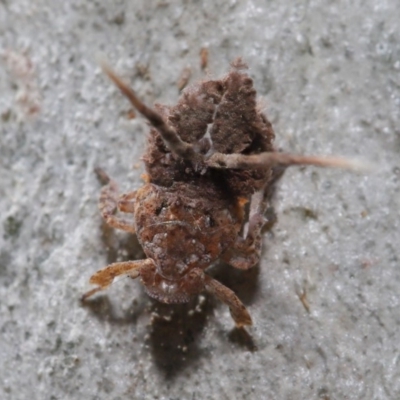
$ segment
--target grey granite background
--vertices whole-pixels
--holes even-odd
[[[399,268],[400,164],[400,4],[397,0],[335,1],[165,1],[1,0],[0,7],[0,399],[400,399],[400,272]],[[145,147],[147,126],[141,117],[131,119],[127,102],[101,73],[97,60],[104,56],[148,104],[159,102],[173,104],[178,98],[177,82],[186,66],[192,68],[191,82],[206,76],[200,67],[200,48],[209,47],[209,76],[221,76],[235,57],[242,56],[250,66],[250,73],[277,134],[277,147],[297,153],[339,155],[369,160],[375,169],[367,174],[312,168],[291,168],[285,175],[276,194],[275,208],[277,223],[265,235],[263,256],[259,266],[244,273],[227,266],[216,266],[209,272],[236,291],[251,312],[255,324],[247,333],[235,330],[226,306],[205,295],[186,306],[163,306],[149,299],[138,282],[123,278],[84,308],[78,298],[89,288],[88,279],[93,272],[118,259],[142,257],[135,239],[104,228],[96,206],[100,188],[92,169],[99,164],[121,183],[122,190],[139,188],[143,169],[140,159]]]

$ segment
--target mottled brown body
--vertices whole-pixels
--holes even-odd
[[[155,268],[140,275],[149,295],[166,303],[177,303],[189,301],[190,296],[198,293],[204,289],[204,283],[201,274],[192,271],[205,270],[233,245],[242,225],[242,214],[239,209],[225,198],[217,188],[211,188],[205,193],[198,193],[197,187],[189,184],[176,183],[168,188],[152,184],[148,184],[138,191],[134,216],[136,231],[139,241],[148,257],[154,260]]]
[[[223,79],[203,81],[185,89],[177,105],[170,107],[159,105],[152,109],[143,104],[126,84],[106,66],[105,71],[133,105],[152,124],[147,151],[143,158],[146,166],[148,182],[138,191],[119,196],[116,184],[101,169],[96,170],[106,185],[102,191],[99,207],[104,218],[111,226],[136,234],[147,258],[143,260],[123,262],[112,264],[92,276],[90,282],[98,286],[83,295],[84,299],[105,288],[119,275],[128,275],[133,278],[140,277],[149,296],[165,303],[187,302],[194,295],[207,290],[229,306],[233,318],[237,326],[251,325],[251,317],[242,303],[232,291],[206,274],[205,270],[220,258],[238,269],[248,269],[259,261],[261,246],[261,230],[264,224],[264,214],[271,192],[271,187],[283,170],[274,167],[298,164],[349,167],[345,160],[335,158],[305,157],[275,152],[273,146],[274,132],[265,115],[257,108],[256,95],[252,81],[243,70],[247,67],[238,59],[231,70]],[[133,214],[133,221],[122,217],[118,212]]]

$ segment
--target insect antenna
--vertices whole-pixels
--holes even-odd
[[[300,165],[312,165],[320,167],[331,167],[358,170],[363,170],[367,168],[365,164],[361,162],[344,158],[336,157],[310,156],[304,156],[292,154],[276,152],[263,152],[263,153],[251,155],[214,153],[206,162],[209,167],[225,169],[243,169],[268,168],[279,165],[283,166]]]
[[[103,71],[127,98],[137,111],[143,115],[149,122],[160,134],[165,143],[170,150],[177,155],[185,159],[199,162],[203,161],[200,154],[196,153],[192,145],[183,141],[182,140],[177,133],[174,128],[167,124],[159,113],[142,102],[137,96],[133,89],[128,86],[108,65],[103,62],[101,65]]]

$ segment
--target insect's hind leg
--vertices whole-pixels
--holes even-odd
[[[221,301],[228,305],[230,310],[231,315],[234,320],[237,327],[239,328],[248,325],[252,325],[251,317],[246,308],[240,300],[233,291],[216,280],[212,278],[205,274],[204,280],[206,290],[217,297]]]
[[[102,169],[96,167],[95,171],[100,181],[105,185],[102,190],[99,201],[99,208],[102,216],[107,223],[109,225],[117,229],[120,229],[131,233],[135,233],[135,229],[132,221],[115,214],[118,211],[129,213],[133,213],[133,208],[136,192],[131,192],[122,196],[119,195],[117,183],[109,177]]]

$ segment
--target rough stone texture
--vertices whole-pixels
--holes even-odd
[[[116,1],[6,0],[0,1],[0,335],[0,399],[250,399],[400,399],[400,272],[399,265],[400,221],[400,4],[397,0],[353,2],[288,1],[214,2]],[[129,105],[100,72],[97,59],[105,56],[149,104],[158,101],[174,105],[178,96],[177,83],[184,67],[192,66],[192,81],[202,76],[199,53],[202,46],[209,47],[209,73],[217,77],[227,71],[229,62],[241,54],[251,67],[251,73],[276,132],[278,147],[303,154],[330,154],[364,158],[374,164],[374,172],[362,175],[336,170],[293,168],[282,179],[276,198],[277,222],[266,236],[263,257],[259,267],[244,273],[222,265],[209,272],[236,291],[252,313],[255,324],[246,334],[233,330],[227,307],[206,296],[187,306],[161,306],[148,298],[137,281],[122,280],[84,309],[77,299],[88,287],[89,275],[112,260],[141,256],[134,239],[102,229],[97,206],[99,186],[92,169],[99,164],[120,182],[123,190],[139,188],[147,127],[141,118],[128,119]],[[306,291],[309,313],[298,297]]]

